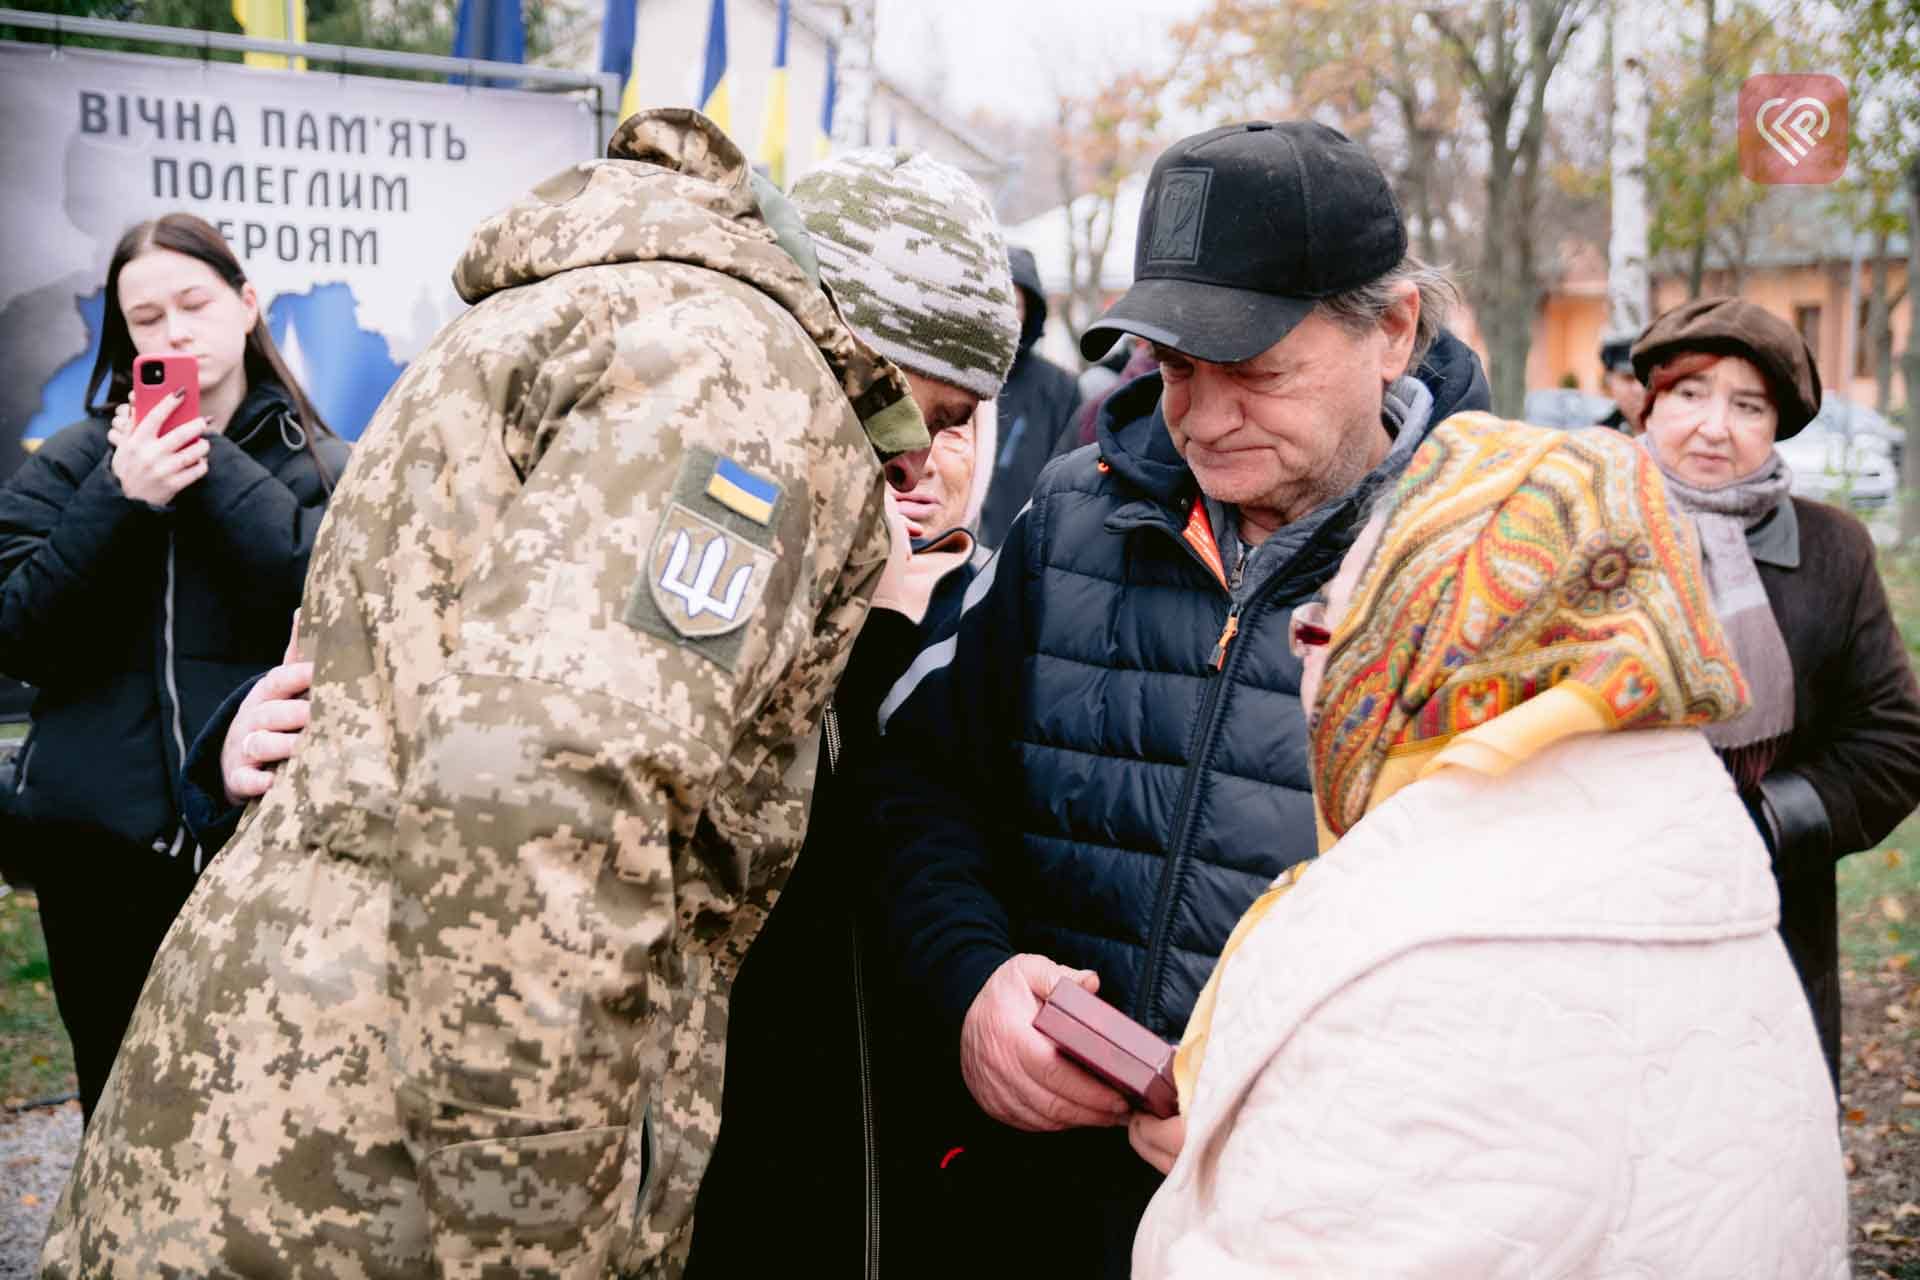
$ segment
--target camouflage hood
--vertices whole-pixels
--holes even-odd
[[[780,303],[812,338],[845,391],[878,451],[885,455],[925,448],[930,442],[903,373],[853,334],[828,296],[781,244],[770,221],[797,228],[799,219],[763,214],[749,165],[736,144],[704,115],[678,107],[640,113],[626,119],[609,142],[607,158],[575,165],[544,181],[523,199],[479,224],[453,271],[453,287],[467,303],[580,268],[644,262],[676,262],[710,269],[746,282]],[[760,187],[765,199],[784,200],[768,186]]]

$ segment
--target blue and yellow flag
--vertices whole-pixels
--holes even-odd
[[[780,488],[775,482],[752,472],[724,456],[716,460],[706,491],[708,495],[735,512],[763,525],[769,524],[780,495]]]
[[[603,22],[600,65],[602,71],[620,76],[624,87],[618,110],[618,119],[623,120],[638,111],[638,67],[635,56],[636,15],[638,0],[608,0]]]
[[[457,11],[452,56],[502,62],[521,63],[525,62],[525,29],[519,0],[461,0]],[[517,82],[506,78],[481,77],[481,83],[494,87],[511,86]],[[467,76],[457,74],[448,76],[449,84],[466,84]]]
[[[700,110],[724,130],[731,130],[726,80],[728,57],[725,0],[712,0],[703,76],[699,100]]]
[[[788,124],[788,48],[790,0],[780,0],[773,66],[768,83],[760,143],[761,157],[775,186],[785,189]]]
[[[306,38],[306,0],[252,0],[232,0],[232,13],[245,34],[258,38],[304,42]],[[249,52],[243,56],[245,63],[251,66],[273,68],[286,68],[288,59],[280,55]],[[294,69],[306,70],[305,58],[294,58]],[[288,30],[288,15],[290,9],[292,17],[292,32]]]
[[[831,152],[833,124],[837,95],[837,44],[829,43],[827,49],[826,77],[819,123],[819,135],[816,140],[816,156],[822,160]]]

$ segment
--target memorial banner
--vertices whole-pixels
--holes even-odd
[[[128,226],[176,209],[196,214],[221,228],[255,287],[284,356],[331,426],[355,438],[405,364],[461,309],[448,278],[470,228],[556,171],[597,153],[597,123],[591,103],[577,96],[394,80],[0,42],[0,212],[9,250],[0,257],[0,478],[10,473],[33,444],[79,418],[104,312],[104,279],[112,249]]]

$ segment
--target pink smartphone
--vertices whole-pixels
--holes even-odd
[[[185,392],[183,397],[159,429],[162,435],[200,416],[198,359],[190,355],[144,355],[136,358],[133,368],[132,409],[136,425],[161,401],[176,390]]]

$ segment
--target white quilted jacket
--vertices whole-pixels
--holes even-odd
[[[1846,1276],[1846,1205],[1834,1099],[1809,1013],[1775,928],[1778,901],[1766,854],[1718,761],[1697,731],[1667,730],[1571,738],[1496,780],[1452,768],[1403,790],[1366,817],[1279,902],[1228,963],[1181,1156],[1144,1218],[1134,1249],[1135,1280],[1261,1277],[1803,1279]]]

